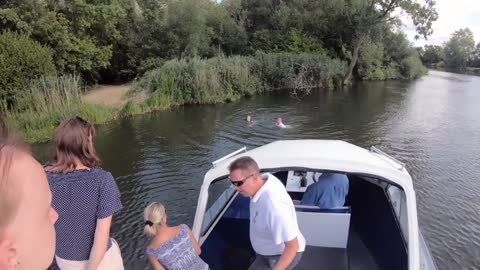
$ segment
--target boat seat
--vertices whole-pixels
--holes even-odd
[[[350,223],[351,211],[350,206],[332,209],[322,209],[316,206],[295,205],[299,228],[306,240],[307,245],[316,247],[345,248],[347,247]]]

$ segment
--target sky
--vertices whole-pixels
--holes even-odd
[[[459,29],[468,27],[473,32],[476,43],[480,42],[480,0],[436,0],[437,4],[436,8],[439,16],[438,20],[433,25],[433,34],[426,40],[422,38],[418,40],[414,41],[415,33],[415,29],[412,22],[404,15],[402,18],[404,25],[403,29],[407,34],[408,38],[413,42],[415,46],[424,46],[425,44],[432,45],[441,45],[449,39],[454,31]]]

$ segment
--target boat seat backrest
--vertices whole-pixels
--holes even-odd
[[[313,206],[295,205],[296,211],[297,219],[300,230],[305,238],[307,243],[307,245],[319,247],[340,248],[346,248],[347,246],[348,236],[350,223],[351,211],[350,207],[344,207],[332,209],[320,209],[319,207]]]

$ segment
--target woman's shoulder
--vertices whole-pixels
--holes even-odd
[[[101,167],[95,166],[97,167],[77,169],[69,171],[65,171],[57,169],[52,163],[45,163],[43,167],[49,179],[91,179],[100,182],[115,180],[114,179],[111,173]]]
[[[169,244],[169,243],[178,241],[177,237],[178,238],[181,238],[183,234],[188,233],[188,226],[184,224],[180,224],[180,225],[170,227],[170,230],[166,233],[161,234],[157,234],[152,240],[146,249],[149,250],[154,250],[159,249],[164,246]]]
[[[89,168],[91,172],[103,177],[108,178],[113,178],[112,174],[108,171],[99,166],[96,166],[96,167]]]

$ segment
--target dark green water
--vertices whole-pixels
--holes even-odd
[[[280,139],[340,139],[365,147],[376,145],[405,163],[413,178],[417,194],[419,221],[439,269],[480,269],[480,145],[480,77],[468,76],[430,70],[429,75],[415,82],[388,82],[356,83],[352,89],[337,91],[320,91],[301,100],[292,99],[287,95],[274,94],[258,96],[235,103],[213,106],[192,106],[113,122],[99,127],[95,143],[106,168],[115,176],[122,195],[124,207],[121,213],[115,216],[111,234],[119,241],[127,269],[143,269],[148,265],[143,251],[147,240],[142,234],[143,224],[142,216],[143,208],[152,200],[162,201],[167,207],[170,224],[183,223],[192,225],[199,189],[210,162],[243,146],[251,148]],[[40,160],[47,159],[48,145],[35,145],[34,151]],[[273,119],[281,115],[290,129],[279,130],[274,127]],[[252,113],[255,124],[248,128],[243,120],[248,113]]]

